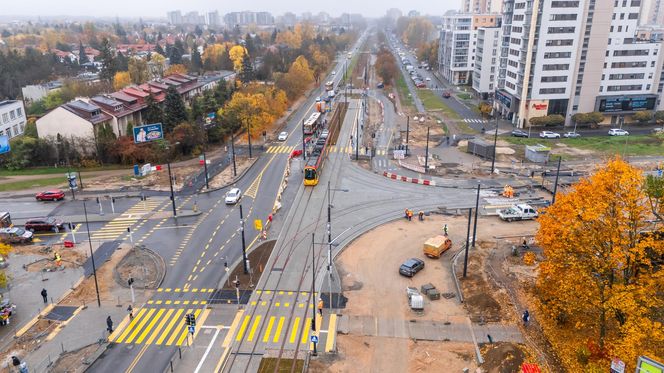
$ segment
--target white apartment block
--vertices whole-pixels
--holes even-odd
[[[539,1],[505,0],[503,21],[503,43],[500,80],[495,105],[501,114],[521,128],[528,126],[530,118],[554,114],[564,115],[567,124],[571,124],[571,115],[580,112],[600,111],[606,115],[606,122],[617,123],[625,116],[640,110],[654,110],[658,104],[658,84],[662,68],[662,42],[639,41],[636,36],[641,4],[639,0],[545,0]]]
[[[497,14],[471,14],[461,13],[445,16],[443,18],[443,23],[440,35],[438,57],[440,74],[451,83],[457,85],[470,84],[474,68],[478,29],[482,27],[494,27],[498,25],[501,17]]]
[[[23,134],[26,123],[26,115],[23,102],[19,100],[5,100],[0,102],[0,136],[4,135],[12,138]]]
[[[472,88],[482,99],[486,99],[493,95],[498,79],[499,60],[501,49],[501,27],[480,27],[477,31],[477,46],[475,55],[474,68],[472,79]]]
[[[503,0],[462,0],[462,6],[461,11],[464,13],[474,13],[478,14],[487,13],[500,13],[502,10]]]

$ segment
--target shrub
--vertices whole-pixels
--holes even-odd
[[[654,114],[650,111],[639,111],[634,114],[633,118],[640,123],[646,123],[652,120]]]

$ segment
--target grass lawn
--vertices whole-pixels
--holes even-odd
[[[456,95],[458,96],[457,97],[464,100],[468,100],[472,98],[472,96],[470,94],[466,93],[460,93]]]
[[[600,152],[608,155],[619,154],[630,156],[664,155],[664,139],[660,137],[649,135],[636,135],[632,136],[613,136],[591,137],[584,137],[573,139],[555,139],[557,140],[534,138],[527,138],[505,137],[503,139],[513,144],[526,145],[542,144],[551,146],[555,153],[555,143],[562,143],[568,146],[576,148]]]
[[[12,191],[32,188],[39,187],[50,187],[60,185],[64,185],[66,181],[64,174],[61,176],[57,177],[20,181],[16,182],[4,183],[0,184],[0,192],[8,191]]]
[[[34,168],[29,168],[20,170],[16,170],[12,171],[4,169],[0,169],[0,177],[5,176],[13,176],[36,175],[63,174],[67,173],[67,167],[61,167],[57,168],[53,167],[36,167]],[[91,168],[83,169],[69,168],[73,172],[80,170],[83,173],[87,172],[109,170],[126,169],[128,166],[118,165],[111,165],[109,166],[97,167]]]
[[[283,358],[279,360],[279,364],[277,367],[277,358],[263,358],[260,363],[258,370],[259,373],[275,372],[283,373],[290,372],[294,364],[295,366],[295,372],[301,372],[304,366],[304,360],[300,359],[293,364],[293,359],[287,359]]]
[[[407,108],[414,110],[414,105],[413,98],[409,94],[409,90],[403,75],[399,72],[396,78],[396,86],[402,106],[404,106],[404,110]]]
[[[437,96],[433,91],[424,89],[417,89],[417,93],[423,104],[426,110],[441,111],[451,119],[461,119],[459,115],[447,106],[441,97]]]

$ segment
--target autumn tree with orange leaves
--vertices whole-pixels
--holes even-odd
[[[543,249],[545,260],[540,264],[536,287],[540,325],[569,372],[606,372],[611,358],[618,357],[627,364],[627,370],[634,370],[637,357],[644,354],[653,357],[664,357],[664,327],[662,323],[664,312],[664,269],[661,262],[664,257],[664,241],[655,239],[659,234],[648,233],[654,228],[649,221],[653,216],[648,200],[645,179],[640,171],[618,158],[610,161],[591,176],[575,185],[566,193],[560,195],[538,220],[540,224],[536,239]]]

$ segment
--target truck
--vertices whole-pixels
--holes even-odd
[[[516,204],[506,209],[499,210],[498,214],[501,219],[509,222],[519,220],[529,220],[534,219],[538,217],[538,213],[532,206],[525,204]]]
[[[441,257],[443,253],[450,249],[452,245],[452,242],[447,235],[440,235],[430,238],[424,243],[423,248],[423,253],[428,257],[433,259],[437,259]]]

